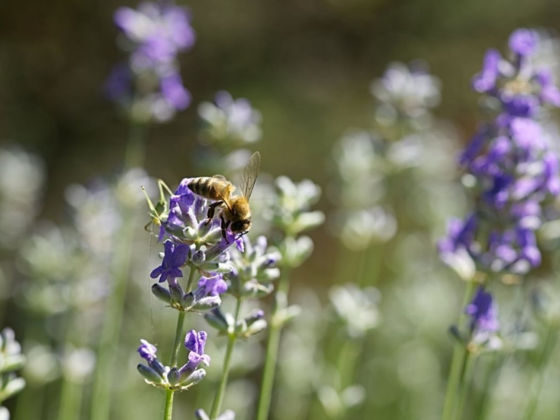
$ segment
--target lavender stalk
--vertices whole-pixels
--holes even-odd
[[[506,275],[524,276],[541,264],[541,254],[536,242],[536,233],[547,214],[547,208],[551,200],[560,194],[560,179],[558,175],[558,158],[551,149],[547,133],[541,123],[544,105],[560,106],[560,91],[554,86],[550,69],[538,66],[531,60],[538,47],[538,35],[533,31],[519,28],[509,38],[510,60],[503,59],[498,51],[490,50],[486,54],[482,71],[473,79],[473,89],[486,95],[497,117],[482,126],[460,158],[460,162],[467,172],[463,180],[474,190],[476,207],[464,221],[454,220],[449,223],[448,237],[440,242],[439,247],[441,258],[471,284],[475,278],[500,278]],[[499,349],[497,310],[491,294],[479,288],[471,303],[465,309],[471,320],[466,335],[460,331],[461,326],[452,328],[452,333],[461,346],[454,354],[442,417],[443,420],[462,417],[464,400],[470,380],[465,373],[469,359],[481,352]],[[457,367],[462,356],[462,368]],[[457,392],[461,396],[457,403]],[[482,281],[483,286],[490,281]]]
[[[323,223],[325,217],[321,211],[309,211],[311,205],[317,201],[320,195],[320,188],[307,179],[299,184],[295,184],[286,177],[279,177],[276,182],[278,191],[277,201],[273,207],[272,217],[272,224],[282,232],[283,238],[278,246],[282,259],[280,276],[271,315],[271,319],[267,343],[263,375],[257,411],[257,420],[266,420],[269,414],[282,328],[289,319],[299,312],[299,308],[291,308],[287,306],[291,271],[302,263],[312,253],[313,243],[307,236],[298,236],[301,232],[317,226]]]

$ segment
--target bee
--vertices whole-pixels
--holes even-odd
[[[217,209],[220,209],[220,215],[222,234],[223,238],[226,239],[226,231],[229,226],[232,233],[242,235],[247,233],[251,228],[252,224],[251,209],[250,211],[249,201],[260,169],[261,157],[259,152],[255,152],[250,158],[242,173],[241,186],[241,195],[232,195],[236,188],[231,182],[221,175],[215,175],[211,177],[203,177],[193,178],[187,186],[194,193],[204,198],[215,201],[209,207],[207,215],[207,224],[211,221]]]

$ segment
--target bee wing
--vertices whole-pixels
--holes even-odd
[[[261,160],[261,156],[259,152],[255,152],[250,158],[249,161],[243,170],[241,182],[242,188],[242,192],[245,198],[249,199],[251,195],[259,173]]]
[[[217,175],[213,175],[212,178],[216,178],[224,181],[227,181],[226,177],[220,174],[215,174]]]

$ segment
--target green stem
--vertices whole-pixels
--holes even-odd
[[[455,420],[460,420],[464,417],[465,405],[467,400],[474,371],[474,361],[471,357],[471,352],[467,350],[465,352],[462,364],[460,379],[459,384],[460,384],[459,397],[458,407],[455,416]]]
[[[337,368],[340,376],[340,391],[342,391],[354,383],[354,377],[357,364],[359,360],[359,355],[363,347],[364,342],[354,339],[347,339],[340,350],[337,364]]]
[[[467,351],[464,347],[456,342],[451,365],[446,391],[442,415],[441,420],[451,420],[455,406],[455,402],[458,386],[463,368],[463,360]],[[465,307],[471,299],[475,286],[475,281],[469,281],[465,289],[465,293],[461,309]],[[463,324],[466,315],[462,312],[459,321],[459,325]]]
[[[530,399],[523,417],[524,420],[532,420],[536,411],[540,394],[544,380],[545,372],[545,366],[548,361],[556,342],[557,333],[556,328],[553,324],[550,324],[547,330],[545,340],[541,352],[537,361],[536,369],[537,371],[532,381],[530,389]]]
[[[236,335],[234,331],[229,333],[227,347],[224,362],[223,372],[218,391],[215,396],[210,415],[211,420],[217,418],[220,413],[227,385],[230,368],[231,357],[233,353],[234,346],[236,339]],[[238,325],[237,324],[242,303],[242,299],[237,299],[235,314],[235,320],[234,325]]]
[[[263,376],[257,412],[257,420],[267,420],[271,401],[273,387],[274,383],[275,371],[279,348],[281,331],[282,326],[278,322],[278,313],[280,309],[278,298],[278,294],[283,294],[287,296],[289,289],[289,269],[284,270],[278,284],[278,289],[274,305],[271,316],[271,322],[267,344],[265,359]]]
[[[16,407],[14,420],[24,420],[45,418],[50,415],[44,404],[45,394],[46,387],[41,384],[41,386],[35,385],[27,385],[23,392],[20,394],[16,400]]]
[[[170,361],[170,367],[176,367],[178,358],[179,351],[184,338],[183,334],[184,324],[186,313],[185,311],[179,311],[173,347],[173,349]]]
[[[496,377],[499,375],[501,364],[501,355],[497,353],[492,355],[492,359],[487,369],[484,381],[483,387],[480,394],[481,396],[478,404],[477,405],[477,413],[476,420],[484,420],[487,416],[492,396],[491,389]]]
[[[170,367],[176,367],[178,362],[178,356],[180,348],[184,338],[183,332],[186,313],[185,311],[179,311],[178,315],[174,341],[172,353],[170,359]],[[166,392],[164,414],[164,420],[171,420],[172,418],[174,394],[175,390],[169,389]],[[189,293],[192,289],[194,281],[194,276],[196,272],[195,268],[191,267],[190,269],[186,292]]]
[[[174,391],[169,389],[166,392],[165,406],[164,413],[164,420],[172,420],[173,401],[174,399]]]
[[[75,383],[64,377],[62,386],[58,420],[74,420],[80,417],[82,399],[83,393],[82,395],[83,388],[81,384]]]

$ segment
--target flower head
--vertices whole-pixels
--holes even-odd
[[[187,348],[190,352],[188,357],[189,361],[180,368],[165,366],[157,359],[157,348],[145,340],[141,340],[141,345],[138,349],[139,355],[146,361],[146,365],[142,363],[137,366],[138,370],[148,384],[163,389],[169,389],[177,391],[187,390],[205,377],[206,373],[204,369],[198,369],[199,362],[202,362],[209,366],[210,356],[203,354],[206,337],[206,333],[202,331],[198,333],[192,329],[187,335],[186,342]]]
[[[122,6],[115,13],[115,23],[125,36],[127,49],[130,54],[128,61],[115,66],[104,86],[108,98],[120,104],[132,119],[144,123],[152,121],[161,122],[170,120],[176,112],[187,108],[191,101],[190,93],[183,85],[176,58],[179,52],[188,50],[194,45],[195,39],[194,31],[190,24],[190,17],[186,9],[174,5],[172,1],[164,2],[142,2],[137,10]]]
[[[261,119],[261,113],[253,108],[248,99],[242,98],[234,99],[231,94],[225,91],[221,91],[216,94],[214,103],[205,102],[200,105],[198,111],[200,117],[204,125],[201,135],[204,141],[211,144],[215,144],[226,146],[229,148],[237,147],[256,142],[261,138],[262,132],[260,127]]]
[[[273,291],[272,281],[280,276],[280,271],[276,266],[281,259],[281,255],[277,250],[268,247],[266,238],[263,236],[258,237],[256,241],[251,242],[247,235],[243,237],[244,247],[243,251],[237,250],[232,250],[231,255],[231,262],[233,269],[231,272],[225,275],[230,284],[229,292],[238,298],[245,297],[262,297],[267,295]]]
[[[450,226],[447,238],[440,242],[440,253],[444,261],[456,267],[467,253],[480,270],[494,272],[508,272],[523,274],[540,265],[541,256],[536,244],[535,233],[547,213],[543,208],[551,199],[559,195],[560,183],[558,156],[552,150],[549,135],[539,119],[543,106],[560,104],[560,91],[553,85],[549,70],[545,69],[533,70],[529,60],[539,44],[536,32],[523,29],[515,32],[510,39],[510,47],[517,59],[512,62],[505,62],[496,51],[490,50],[485,57],[483,71],[473,79],[473,88],[498,100],[500,109],[494,120],[481,126],[459,159],[460,164],[465,168],[474,187],[476,207],[467,217],[465,222],[454,221]]]
[[[155,66],[161,64],[167,64],[173,60],[178,52],[189,49],[194,45],[195,37],[194,31],[190,24],[190,17],[186,9],[175,5],[171,2],[145,2],[140,4],[137,10],[126,7],[119,8],[115,13],[115,23],[124,33],[135,49],[132,58],[133,66],[138,67]]]

